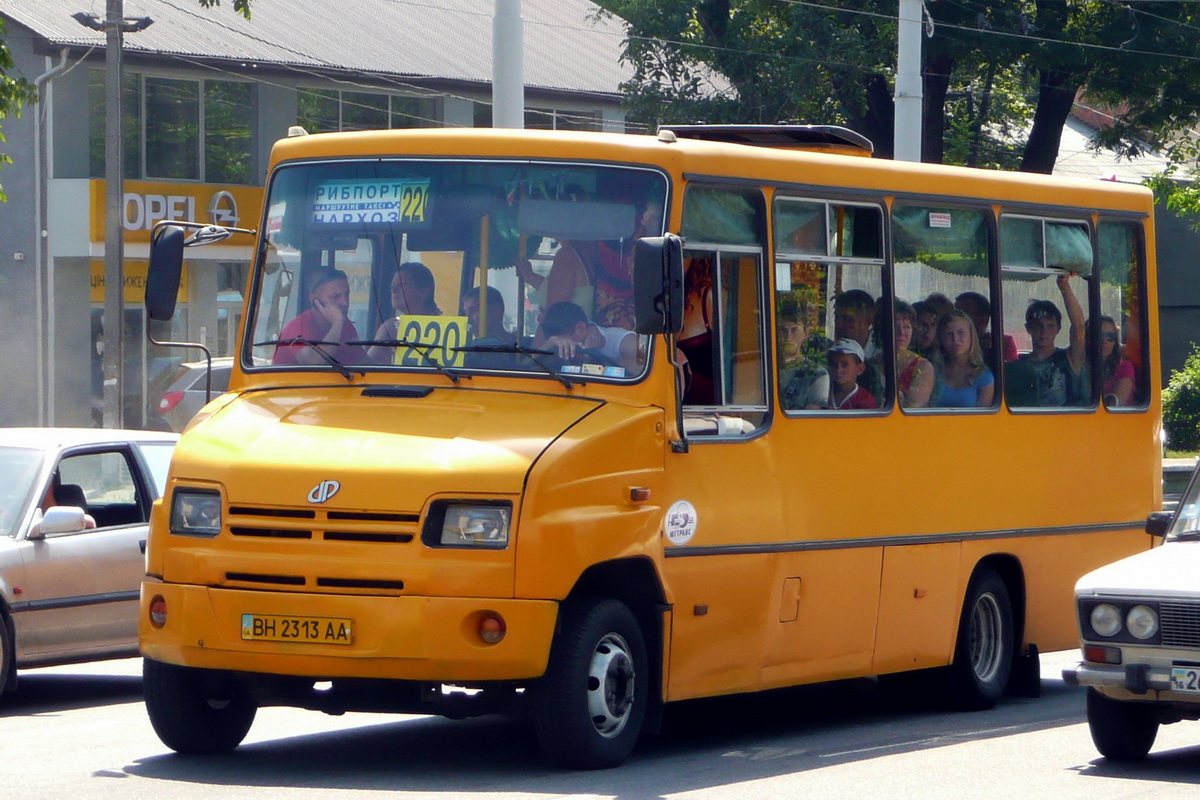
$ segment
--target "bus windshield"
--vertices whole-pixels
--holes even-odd
[[[638,237],[662,235],[668,181],[660,171],[625,167],[479,160],[378,159],[284,165],[273,174],[266,203],[267,218],[257,266],[243,361],[247,368],[337,371],[348,377],[369,370],[442,372],[454,378],[481,372],[524,372],[561,380],[636,380],[645,372],[649,340],[634,333],[632,267],[634,242]]]

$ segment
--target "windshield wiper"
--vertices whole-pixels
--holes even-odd
[[[317,340],[311,340],[301,336],[297,336],[287,339],[280,339],[257,342],[252,346],[287,346],[304,345],[309,347],[315,352],[330,366],[347,380],[352,380],[354,371],[362,376],[366,376],[366,372],[362,369],[354,370],[349,369],[333,356],[324,350],[322,346],[332,346],[337,347],[348,343]]]
[[[581,377],[561,373],[552,369],[535,357],[537,355],[556,355],[556,351],[538,348],[530,348],[517,344],[498,344],[490,344],[470,345],[452,348],[456,352],[508,353],[524,355],[545,373],[558,380],[568,389],[576,385],[586,385],[587,381]]]
[[[462,376],[472,377],[465,373],[460,373],[443,365],[428,355],[427,351],[442,346],[437,344],[417,342],[405,339],[383,339],[379,340],[357,340],[346,343],[366,347],[380,346],[397,347],[408,347],[416,351],[426,363],[457,384]]]

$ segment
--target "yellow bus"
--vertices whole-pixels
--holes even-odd
[[[431,130],[288,136],[274,147],[231,390],[208,404],[181,435],[164,498],[154,509],[140,602],[147,712],[162,742],[180,752],[228,752],[243,740],[259,707],[445,714],[530,712],[542,751],[556,764],[587,768],[619,765],[671,702],[861,676],[918,674],[963,708],[983,708],[1038,683],[1037,652],[1075,647],[1072,586],[1081,574],[1148,545],[1142,521],[1162,500],[1152,196],[1142,187],[871,159],[869,141],[841,128],[817,126],[675,126],[652,136],[527,131]],[[156,326],[172,317],[183,250],[230,234],[171,223],[156,230],[146,307]]]

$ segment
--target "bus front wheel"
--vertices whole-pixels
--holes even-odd
[[[1091,737],[1098,751],[1108,759],[1130,761],[1143,759],[1152,747],[1160,724],[1153,716],[1153,709],[1149,704],[1111,699],[1089,687],[1087,693],[1087,716]]]
[[[222,673],[179,666],[143,659],[143,674],[145,705],[153,728],[162,742],[174,751],[185,754],[213,754],[229,752],[241,743],[254,721],[257,706],[233,680]]]
[[[543,752],[554,764],[577,769],[597,769],[618,766],[628,757],[638,739],[648,704],[648,662],[641,630],[628,606],[614,599],[586,598],[565,603],[561,611],[559,631],[553,643],[546,674],[539,683],[533,711],[536,733]]]
[[[1012,607],[1007,585],[993,569],[983,567],[973,576],[967,591],[957,637],[954,660],[950,670],[952,698],[956,706],[968,710],[981,710],[993,707],[1004,693],[1012,667],[1015,639]]]

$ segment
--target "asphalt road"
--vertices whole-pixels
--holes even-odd
[[[225,757],[182,757],[169,753],[154,736],[141,703],[140,661],[132,660],[24,672],[18,690],[0,706],[0,783],[6,798],[179,798],[368,798],[372,797],[505,798],[873,798],[935,800],[942,798],[1166,799],[1200,797],[1200,722],[1164,726],[1149,759],[1138,765],[1111,765],[1093,750],[1084,718],[1082,690],[1067,688],[1058,677],[1075,653],[1044,655],[1042,698],[1010,698],[991,712],[959,713],[904,707],[867,679],[762,695],[682,704],[671,708],[663,734],[646,738],[624,768],[580,774],[550,770],[539,761],[530,727],[521,720],[498,718],[456,721],[425,717],[353,714],[337,717],[289,709],[262,709],[245,745]]]

